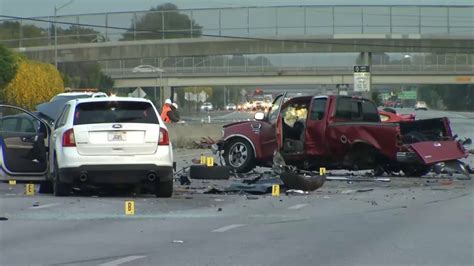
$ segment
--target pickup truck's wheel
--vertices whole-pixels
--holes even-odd
[[[71,190],[71,186],[68,184],[61,182],[59,176],[59,172],[57,162],[55,158],[54,163],[54,171],[52,175],[53,175],[53,186],[54,196],[67,196],[70,194]]]
[[[410,177],[419,177],[423,176],[427,174],[431,171],[431,167],[430,166],[418,165],[411,165],[403,168],[403,173],[404,171],[405,176]]]
[[[232,140],[225,145],[223,154],[226,165],[232,168],[238,173],[243,173],[251,171],[255,166],[255,156],[252,147],[249,142],[241,138],[237,138]]]

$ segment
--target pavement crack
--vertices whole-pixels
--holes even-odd
[[[444,199],[437,200],[426,202],[425,205],[427,204],[431,204],[436,203],[443,202],[455,199],[457,199],[470,195],[470,194],[465,193],[467,194],[464,194],[457,196]]]

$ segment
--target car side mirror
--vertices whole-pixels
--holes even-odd
[[[263,112],[257,112],[256,114],[255,112],[254,119],[260,121],[264,119],[265,115]]]

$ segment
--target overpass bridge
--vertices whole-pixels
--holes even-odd
[[[9,20],[19,22],[18,39],[0,40],[0,42],[27,54],[30,58],[53,63],[57,48],[59,63],[70,62],[106,60],[135,59],[183,56],[202,56],[232,54],[320,53],[357,52],[401,52],[472,53],[474,37],[474,6],[431,6],[423,5],[401,6],[374,5],[366,6],[342,5],[324,6],[290,6],[199,9],[184,9],[177,11],[149,11],[87,14],[29,19]],[[137,25],[143,18],[153,18],[161,21],[160,28],[152,30],[141,29]],[[40,36],[29,38],[23,37],[27,27],[32,25],[45,29]],[[69,31],[58,31],[58,45],[54,45],[54,20],[63,29],[73,25],[81,26]],[[170,22],[177,13],[190,19],[189,25],[176,25]],[[80,31],[80,27],[92,29],[97,32]]]
[[[309,6],[249,7],[237,8],[183,9],[176,11],[145,11],[73,15],[16,20],[20,25],[17,39],[0,40],[4,44],[26,54],[29,58],[54,63],[56,50],[59,67],[85,62],[98,62],[104,71],[115,79],[117,88],[164,86],[165,95],[171,94],[171,87],[209,85],[241,85],[352,84],[352,66],[358,64],[371,64],[373,71],[372,83],[380,84],[472,84],[474,80],[474,6],[382,5],[358,6],[352,5]],[[161,79],[152,73],[134,73],[133,68],[145,64],[165,69]],[[145,30],[137,26],[141,20],[148,17],[158,19],[161,29]],[[24,38],[26,27],[33,25],[44,29],[40,37]],[[58,31],[58,45],[54,45],[54,20],[63,29],[72,25],[81,26],[69,31]],[[179,26],[169,22],[177,13],[190,19],[189,25]],[[97,32],[79,31],[79,27],[92,29]],[[325,55],[336,57],[318,60]]]

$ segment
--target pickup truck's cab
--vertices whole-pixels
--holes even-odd
[[[459,159],[467,155],[461,144],[453,139],[447,118],[441,118],[395,123],[382,123],[377,108],[373,102],[362,98],[342,96],[301,96],[284,101],[285,95],[276,98],[266,117],[257,112],[255,121],[235,123],[224,126],[224,137],[217,147],[222,150],[226,164],[238,172],[248,172],[256,166],[271,166],[274,152],[278,150],[287,163],[309,171],[321,167],[361,170],[360,169],[382,169],[388,171],[403,171],[408,175],[422,175],[428,171],[431,165],[440,162]]]

